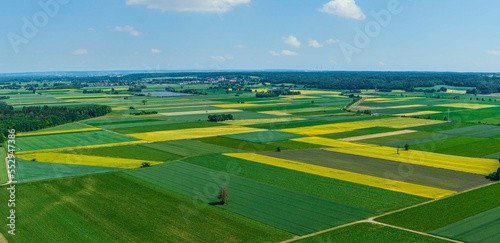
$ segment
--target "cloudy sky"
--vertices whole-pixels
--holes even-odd
[[[382,70],[453,71],[500,71],[500,2],[493,0],[331,0],[105,0],[36,0],[8,0],[3,2],[0,11],[0,73],[14,72],[88,70],[224,70],[289,69],[312,70]]]

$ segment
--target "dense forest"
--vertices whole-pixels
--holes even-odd
[[[8,105],[4,102],[0,102],[0,127],[1,131],[0,138],[0,143],[5,142],[5,136],[8,135],[8,129],[14,129],[18,132],[23,132],[32,131],[49,127],[77,121],[105,115],[112,111],[109,106],[95,105],[79,107],[73,107],[73,108],[61,106],[55,106],[51,107],[47,106],[35,106],[25,107],[21,110],[14,110],[12,106]]]

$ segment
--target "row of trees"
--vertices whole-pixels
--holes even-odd
[[[14,110],[12,106],[8,105],[4,102],[0,102],[0,127],[1,131],[0,138],[0,142],[4,142],[5,138],[8,134],[8,129],[14,129],[18,132],[22,132],[33,131],[49,127],[77,121],[106,115],[111,112],[111,107],[100,105],[94,105],[78,107],[52,106],[54,107],[44,106],[36,106],[24,107],[20,110]]]
[[[213,115],[208,115],[208,121],[213,122],[217,122],[229,120],[233,120],[233,115],[231,114],[215,114]]]
[[[289,89],[283,89],[279,88],[281,89],[272,89],[265,92],[257,92],[256,95],[257,98],[264,98],[273,97],[277,97],[281,95],[285,96],[288,95],[299,95],[302,93],[299,91],[293,91]]]

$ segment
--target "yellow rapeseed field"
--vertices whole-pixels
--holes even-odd
[[[35,158],[37,162],[45,162],[65,164],[71,164],[93,166],[113,167],[120,168],[139,168],[142,163],[146,161],[144,160],[127,159],[121,158],[101,157],[97,156],[91,156],[74,154],[58,153],[44,152],[42,153],[36,153],[21,155],[19,155],[19,158],[29,161]],[[147,161],[152,165],[162,164],[162,162]]]
[[[413,150],[405,151],[400,149],[400,154],[398,155],[395,148],[382,146],[367,146],[363,147],[326,148],[325,150],[349,154],[364,156],[381,159],[411,164],[427,166],[437,168],[483,175],[487,175],[498,168],[498,160],[492,159],[476,158],[448,155],[428,152]]]
[[[362,144],[343,141],[319,137],[304,137],[302,138],[290,139],[293,141],[301,142],[320,145],[328,147],[343,148],[366,146]]]
[[[450,104],[445,104],[435,105],[437,106],[446,107],[457,108],[474,109],[478,109],[487,108],[498,107],[495,105],[477,104],[473,103],[452,103]]]
[[[170,112],[158,113],[158,115],[169,116],[191,115],[209,114],[224,113],[242,112],[242,110],[230,109],[221,109],[217,110],[204,110],[190,111],[174,112]]]
[[[57,134],[70,133],[79,132],[98,131],[102,129],[94,127],[90,127],[88,128],[73,129],[63,130],[45,131],[35,132],[37,131],[33,132],[20,133],[15,136],[20,137],[22,137],[40,135],[46,135]]]
[[[306,120],[303,118],[293,117],[287,118],[273,118],[253,119],[245,119],[239,120],[225,121],[221,123],[223,123],[231,125],[236,125],[240,126],[251,125],[262,124],[271,123],[286,122],[295,121]]]
[[[143,133],[127,134],[130,136],[140,139],[154,142],[163,141],[167,141],[189,139],[208,137],[226,135],[243,133],[265,131],[264,129],[258,129],[239,126],[229,125],[227,126],[214,127],[204,128],[195,128],[174,130]]]
[[[395,116],[408,116],[406,117],[414,116],[429,115],[434,114],[438,114],[442,112],[436,111],[417,111],[419,112],[415,112],[405,113],[395,114]]]
[[[269,165],[293,170],[326,177],[374,187],[381,188],[393,191],[405,193],[434,199],[444,197],[456,193],[455,191],[445,190],[443,189],[420,185],[399,181],[372,176],[335,169],[304,163],[251,153],[227,153],[223,155],[232,157],[251,161]]]
[[[280,131],[311,136],[350,131],[366,128],[375,127],[385,127],[398,129],[402,129],[426,125],[437,124],[444,123],[445,121],[430,120],[424,119],[403,118],[399,117],[392,118],[388,118],[350,122],[337,123],[333,124],[320,125],[305,127],[284,129]]]

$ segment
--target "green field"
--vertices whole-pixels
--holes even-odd
[[[71,164],[63,164],[40,162],[34,162],[17,159],[16,163],[17,163],[16,169],[15,180],[19,182],[26,182],[44,180],[67,177],[79,176],[83,175],[107,172],[116,171],[120,170],[120,169],[109,167],[87,166]]]
[[[55,242],[161,242],[167,240],[175,242],[183,242],[204,241],[215,242],[221,239],[228,242],[274,242],[290,238],[291,234],[215,207],[201,205],[189,198],[154,186],[121,173],[107,173],[81,177],[20,184],[16,185],[16,236],[8,235],[6,227],[0,227],[0,232],[11,242],[39,242],[45,240]],[[4,185],[0,193],[0,200],[7,202],[9,194]],[[1,203],[0,208],[2,218],[7,218],[7,203]]]
[[[185,129],[194,128],[205,128],[209,129],[210,127],[223,126],[224,124],[217,123],[213,122],[204,121],[202,122],[185,122],[179,123],[163,122],[163,124],[148,124],[144,123],[139,126],[128,127],[118,128],[107,128],[115,132],[125,134],[141,133],[148,132],[160,131],[171,130]]]
[[[197,140],[207,143],[223,146],[230,148],[241,150],[252,151],[274,151],[278,148],[275,146],[263,143],[258,143],[223,137],[210,137],[206,138],[201,138]]]
[[[482,138],[474,137],[460,136],[458,137],[454,137],[443,139],[436,140],[429,142],[422,143],[412,146],[413,149],[419,150],[453,155],[475,157],[481,157],[500,152],[500,147],[497,145],[500,144],[500,139]]]
[[[142,179],[148,182],[192,197],[208,204],[217,202],[217,192],[222,185],[227,185],[230,195],[227,205],[220,207],[241,215],[273,226],[297,235],[304,235],[368,217],[374,214],[373,212],[351,206],[333,202],[317,197],[292,191],[266,184],[182,162],[176,162],[145,169],[133,171],[127,173]]]
[[[476,126],[471,126],[441,131],[441,133],[454,135],[467,136],[480,137],[484,138],[497,136],[500,135],[500,126],[484,125],[474,125]]]
[[[79,149],[67,151],[63,152],[66,153],[94,156],[109,157],[131,159],[143,160],[150,161],[157,161],[161,162],[172,161],[181,158],[182,156],[172,153],[167,152],[162,150],[152,148],[142,144],[140,145],[134,145],[120,146],[99,148],[83,149]],[[133,153],[129,152],[133,150]]]
[[[392,214],[376,219],[377,221],[423,232],[430,232],[460,221],[500,206],[500,200],[498,200],[498,193],[500,190],[500,183],[496,183],[485,187],[470,191],[447,198]]]
[[[397,131],[397,129],[382,127],[372,127],[370,128],[360,129],[352,131],[346,132],[335,133],[323,135],[320,136],[323,137],[334,139],[338,139],[347,138],[351,137],[368,135],[380,133],[392,132]]]
[[[498,230],[500,226],[500,207],[496,208],[458,222],[439,229],[432,232],[431,233],[467,242],[500,242],[500,235]]]
[[[368,223],[360,223],[354,225],[339,229],[301,240],[296,241],[294,242],[307,243],[332,242],[354,243],[367,242],[387,243],[400,242],[408,242],[431,243],[450,242],[444,240],[438,239],[430,236],[426,236],[413,233],[380,225]]]
[[[273,185],[322,198],[343,204],[348,204],[359,208],[363,208],[380,213],[387,212],[423,202],[429,199],[362,185],[309,174],[239,159],[220,155],[209,155],[185,159],[184,161],[215,170],[228,173],[253,180]]]
[[[274,131],[265,131],[261,132],[257,132],[229,135],[223,136],[223,137],[252,142],[261,143],[286,140],[290,139],[303,137],[304,136],[290,133]]]
[[[168,153],[175,154],[184,157],[196,156],[200,155],[217,153],[236,152],[240,152],[241,150],[236,149],[215,144],[206,143],[196,140],[178,140],[174,141],[163,142],[143,144],[142,146],[155,149],[155,150],[164,151]]]
[[[28,151],[60,148],[93,145],[124,142],[135,141],[138,139],[106,131],[93,131],[91,132],[85,132],[62,134],[57,134],[41,136],[35,136],[21,137],[17,138],[16,144],[20,148],[20,152]]]

